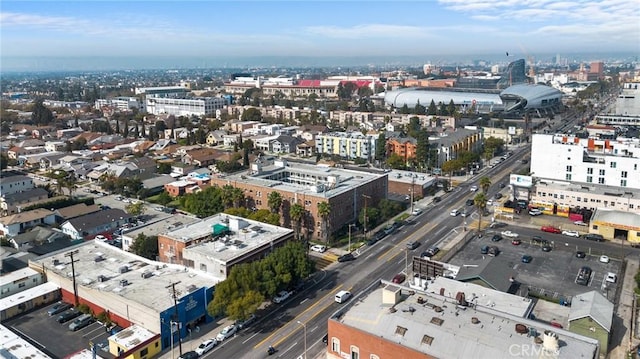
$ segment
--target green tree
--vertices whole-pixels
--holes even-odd
[[[145,213],[146,209],[144,202],[140,201],[136,203],[131,203],[126,206],[125,209],[126,212],[131,215],[137,217]]]
[[[409,123],[407,124],[406,131],[409,136],[415,138],[417,138],[418,134],[422,129],[422,128],[419,117],[414,116],[409,119]]]
[[[0,153],[0,170],[3,170],[7,168],[9,159],[7,155],[4,153]]]
[[[261,122],[262,120],[262,115],[259,109],[252,107],[244,111],[241,116],[241,120],[244,121],[254,121]]]
[[[477,194],[474,198],[474,204],[478,211],[479,216],[478,217],[478,231],[482,230],[481,229],[481,223],[482,217],[486,209],[486,205],[488,200],[485,194],[481,192]]]
[[[38,126],[42,126],[47,125],[53,122],[54,117],[52,111],[43,105],[43,99],[37,99],[33,108],[32,112],[31,119],[34,125]]]
[[[386,163],[390,168],[397,169],[406,169],[406,163],[405,159],[401,156],[395,153],[392,153],[387,159]]]
[[[328,201],[318,202],[318,215],[322,221],[322,236],[324,241],[327,242],[328,240],[329,234],[331,231],[330,214],[331,216],[331,206]]]
[[[130,247],[130,251],[137,255],[153,260],[155,260],[159,254],[158,247],[157,236],[147,236],[143,233],[140,233],[133,242]]]
[[[157,166],[157,173],[162,174],[167,174],[171,173],[172,167],[170,163],[163,162],[159,162]]]
[[[375,159],[378,161],[384,161],[384,160],[386,156],[386,137],[384,132],[383,132],[378,135],[378,137],[376,140]]]
[[[126,138],[129,136],[129,124],[128,120],[125,120],[124,123],[124,127],[123,131],[122,136]]]
[[[437,113],[437,108],[435,103],[433,99],[432,99],[427,110],[427,114],[430,115],[436,115]]]
[[[429,148],[428,134],[426,130],[422,130],[417,133],[416,144],[416,155],[415,159],[417,164],[418,169],[422,170],[427,168],[427,163],[429,154],[430,146]]]
[[[162,205],[165,206],[174,200],[173,199],[166,191],[163,191],[157,196],[156,201],[157,203]]]
[[[483,176],[479,181],[479,183],[483,193],[486,195],[492,183],[490,178],[486,176]]]
[[[301,226],[302,226],[303,219],[306,213],[306,212],[305,208],[301,205],[297,203],[295,203],[291,206],[290,211],[290,216],[293,222],[294,226],[294,230],[296,234],[296,238],[300,239]]]
[[[458,112],[457,111],[456,107],[453,101],[453,99],[451,99],[448,105],[447,110],[447,115],[452,116],[456,116],[454,115]]]
[[[427,110],[426,107],[420,104],[419,100],[418,100],[414,108],[413,113],[417,115],[425,115]]]
[[[452,184],[451,182],[451,178],[453,174],[454,171],[457,171],[461,169],[462,165],[461,161],[457,159],[452,159],[454,160],[448,160],[443,163],[441,168],[444,173],[448,173],[449,175],[449,187],[451,188]]]
[[[268,203],[267,201],[268,206],[273,213],[279,213],[282,205],[283,199],[280,193],[275,191],[273,191],[269,193],[268,198]]]
[[[411,112],[407,104],[405,103],[400,109],[400,113],[403,114],[407,114],[411,113]]]

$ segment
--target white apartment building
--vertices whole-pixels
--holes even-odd
[[[636,126],[640,125],[640,82],[628,82],[623,84],[622,90],[616,99],[615,105],[606,112],[601,113],[596,117],[596,121],[598,124],[615,126],[627,126],[631,125]]]
[[[100,109],[105,106],[110,107],[116,108],[122,111],[127,111],[133,108],[137,109],[140,111],[144,111],[144,102],[141,102],[138,98],[134,97],[117,97],[109,99],[97,99],[95,103],[95,108]]]
[[[359,132],[332,132],[334,133],[321,134],[316,137],[316,153],[323,154],[335,155],[349,159],[355,159],[359,158],[369,160],[374,156],[378,135],[365,135]]]
[[[533,134],[532,139],[531,172],[533,177],[540,179],[546,179],[578,183],[602,185],[622,190],[640,190],[640,139],[619,138],[615,140],[589,138],[585,139],[561,134],[552,135],[544,134]]]
[[[43,274],[30,268],[24,268],[5,274],[0,277],[0,297],[5,298],[12,295],[37,286],[42,284],[45,282]]]
[[[194,115],[201,116],[215,114],[217,110],[223,109],[226,104],[226,99],[221,97],[217,98],[212,97],[192,98],[189,99],[177,98],[147,97],[146,100],[146,111],[151,114],[157,115],[164,114],[178,116],[189,116]]]

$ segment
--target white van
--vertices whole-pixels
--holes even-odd
[[[343,290],[343,291],[338,292],[335,297],[335,301],[338,303],[342,303],[349,299],[351,297],[351,293],[348,291]]]

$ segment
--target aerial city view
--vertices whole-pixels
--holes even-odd
[[[166,1],[3,1],[0,10],[0,269],[0,357],[5,358],[133,359],[258,358],[311,359],[538,358],[628,359],[640,356],[640,5],[630,0],[555,0],[305,1]]]

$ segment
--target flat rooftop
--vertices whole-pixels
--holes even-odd
[[[14,333],[6,327],[0,324],[0,357],[5,358],[19,358],[42,359],[50,359],[51,357],[47,355],[31,344]]]
[[[202,287],[210,287],[216,284],[219,280],[207,273],[180,265],[153,261],[122,250],[104,242],[91,240],[41,257],[31,262],[45,267],[47,271],[65,279],[70,278],[72,269],[70,258],[64,254],[74,251],[78,251],[73,255],[77,283],[78,287],[85,287],[100,291],[111,292],[128,300],[160,312],[174,305],[173,300],[166,287],[172,283],[181,282],[176,285],[176,290],[184,295]],[[50,274],[49,283],[59,280]]]
[[[125,348],[125,352],[135,347],[157,335],[145,328],[141,326],[137,325],[133,325],[113,335],[108,338],[108,340],[115,343],[120,347]]]
[[[424,187],[429,187],[435,182],[436,178],[427,174],[408,171],[396,170],[391,170],[388,174],[388,178],[389,182],[398,182],[409,185],[413,183],[417,186]]]
[[[529,348],[529,351],[518,351],[516,357],[546,357],[540,345],[536,345],[540,352],[532,351],[533,337],[515,332],[516,324],[522,324],[530,333],[535,331],[542,340],[545,331],[551,331],[557,334],[560,345],[556,354],[546,354],[551,358],[594,358],[599,351],[597,341],[560,329],[545,324],[499,312],[483,305],[479,299],[477,305],[460,306],[455,299],[403,287],[382,280],[380,285],[367,294],[355,298],[330,319],[394,343],[440,358],[514,358],[513,348]],[[383,297],[393,296],[400,292],[400,301],[394,306],[383,301]]]
[[[294,192],[300,195],[322,196],[326,198],[330,198],[358,187],[382,177],[386,177],[388,173],[372,173],[319,165],[314,165],[296,162],[288,162],[283,159],[277,159],[272,163],[263,163],[260,171],[254,171],[252,175],[244,171],[239,173],[224,175],[218,175],[217,178],[227,180],[231,185],[241,183],[289,192]]]
[[[199,243],[186,247],[183,251],[184,258],[191,258],[193,254],[205,256],[209,259],[225,263],[241,256],[252,252],[256,249],[285,236],[292,234],[294,230],[225,214],[218,214],[178,229],[165,235],[180,240],[191,240],[211,236],[214,226],[225,226],[229,228],[229,232],[221,236],[216,240],[205,240]]]
[[[14,294],[9,296],[5,296],[0,299],[0,311],[4,311],[17,305],[28,301],[46,294],[48,294],[58,290],[60,287],[54,283],[48,282],[43,284],[42,284]]]
[[[533,176],[537,178],[536,188],[539,190],[550,189],[569,191],[579,193],[614,196],[619,198],[626,203],[629,197],[634,199],[640,197],[640,190],[626,187],[615,187],[590,183],[575,183],[542,178]]]
[[[139,234],[143,234],[147,236],[156,236],[160,234],[166,233],[174,229],[200,221],[199,219],[189,216],[183,215],[178,213],[169,215],[162,213],[158,215],[162,219],[158,220],[153,219],[153,222],[145,224],[146,225],[135,227],[133,230],[125,231],[122,236],[127,237],[134,240]],[[147,212],[155,215],[156,210]]]
[[[15,271],[10,272],[1,276],[0,277],[0,281],[3,285],[6,284],[11,283],[15,281],[24,279],[38,274],[40,273],[30,268],[23,268]]]

